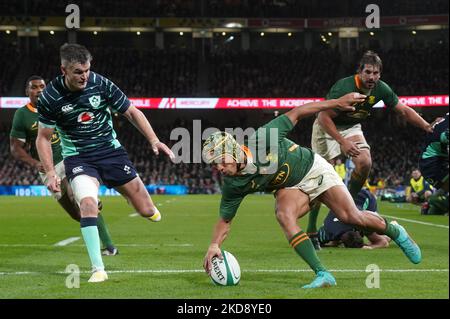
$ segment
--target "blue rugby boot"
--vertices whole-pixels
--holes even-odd
[[[394,221],[390,223],[395,226],[399,231],[399,236],[393,241],[397,244],[412,263],[417,264],[421,262],[422,258],[421,251],[419,247],[408,234],[403,226]]]
[[[327,287],[336,286],[337,284],[335,279],[331,273],[326,271],[319,271],[317,274],[315,279],[309,284],[302,287],[302,288],[306,289],[315,288],[322,288]]]

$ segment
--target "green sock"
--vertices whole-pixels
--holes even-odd
[[[361,190],[364,185],[365,181],[365,177],[364,179],[358,174],[354,171],[353,172],[349,181],[348,186],[349,191],[353,199],[356,199],[360,190]]]
[[[112,240],[107,226],[103,218],[102,214],[98,214],[97,225],[100,239],[102,243],[105,248],[109,247],[113,247],[114,245]]]
[[[307,235],[302,230],[300,232],[293,236],[289,241],[290,244],[301,258],[305,261],[316,274],[320,271],[326,271],[326,269],[321,263],[318,257],[311,241]]]
[[[307,232],[308,234],[317,233],[317,220],[320,210],[320,208],[321,206],[319,202],[318,204],[314,205],[310,211],[308,217],[308,221]]]
[[[81,218],[80,223],[82,235],[86,245],[92,266],[98,270],[104,270],[104,265],[101,256],[99,235],[97,225],[97,217],[84,217],[86,218]]]
[[[399,235],[400,234],[398,228],[391,224],[385,219],[384,218],[386,225],[387,225],[385,230],[384,233],[386,235],[392,239],[395,240]]]

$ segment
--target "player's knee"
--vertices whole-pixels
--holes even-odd
[[[98,215],[98,205],[96,199],[95,199],[91,197],[86,197],[80,200],[80,209],[81,217],[93,217]]]
[[[291,212],[287,210],[279,209],[277,210],[276,211],[276,216],[277,220],[281,226],[286,226],[291,225],[291,224],[296,222],[296,220]]]
[[[146,217],[150,217],[154,215],[158,210],[156,206],[149,203],[147,204],[140,206],[142,207],[137,208],[137,211],[141,216]]]
[[[365,157],[360,160],[357,165],[355,163],[356,168],[355,168],[360,174],[365,175],[363,174],[368,175],[369,171],[370,172],[372,164],[370,157]]]

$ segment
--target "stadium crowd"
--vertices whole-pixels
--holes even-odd
[[[197,86],[197,56],[193,51],[179,50],[162,50],[136,49],[121,47],[89,47],[94,58],[93,69],[97,73],[106,75],[130,96],[140,97],[147,96],[191,96]],[[30,70],[30,74],[40,74],[47,83],[59,74],[59,49],[50,45],[37,49]]]
[[[340,55],[338,51],[329,47],[324,47],[310,50],[274,50],[260,51],[256,50],[246,51],[219,51],[212,53],[209,59],[210,70],[209,75],[209,92],[211,96],[242,97],[274,97],[313,96],[324,96],[333,83],[333,79],[337,78],[337,73],[340,63]]]
[[[105,47],[94,46],[89,47],[94,57],[92,70],[107,76],[113,81],[130,97],[185,97],[192,96],[231,97],[301,97],[324,96],[337,78],[354,74],[356,67],[353,63],[343,67],[342,56],[338,50],[329,46],[320,46],[309,50],[303,49],[275,49],[240,51],[232,50],[213,50],[206,57],[206,62],[202,61],[198,53],[189,49],[134,49],[122,47]],[[397,46],[390,50],[377,49],[382,58],[384,71],[382,77],[395,91],[399,95],[445,94],[449,91],[448,72],[448,43],[437,45],[429,43],[411,45]],[[41,75],[48,82],[59,74],[58,48],[50,46],[43,46],[33,52],[28,73]],[[0,53],[0,65],[2,69],[0,76],[0,96],[8,96],[19,65],[12,57],[21,55],[11,46],[6,46]],[[353,61],[357,61],[366,47],[355,53]],[[207,75],[200,77],[200,65],[202,65]]]
[[[418,129],[402,122],[393,114],[386,114],[380,119],[373,119],[363,124],[367,140],[372,149],[373,165],[369,182],[376,185],[381,180],[385,186],[394,188],[400,185],[407,185],[409,181],[411,170],[417,166],[419,156],[423,144],[424,134]],[[147,145],[144,137],[134,131],[125,119],[116,120],[115,126],[119,139],[127,150],[131,159],[145,184],[185,185],[191,194],[211,194],[219,192],[222,178],[216,169],[203,163],[183,163],[175,164],[163,156],[155,156]],[[3,124],[0,127],[0,160],[3,164],[0,168],[0,185],[39,185],[40,181],[36,171],[14,160],[9,151],[9,125]],[[313,117],[300,122],[290,134],[289,138],[305,146],[310,146]],[[183,127],[192,133],[192,124],[178,119],[173,125],[161,125],[153,124],[155,130],[163,141],[171,148],[178,140],[170,141],[170,132],[177,127]],[[202,128],[218,126],[206,119],[202,123]],[[243,128],[247,127],[241,120],[241,124],[233,123],[233,125],[239,125]],[[219,126],[219,130],[225,128]]]

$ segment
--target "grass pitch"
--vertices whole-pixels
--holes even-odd
[[[274,198],[268,195],[253,195],[246,198],[233,222],[231,231],[222,248],[234,253],[240,264],[242,271],[241,283],[234,287],[219,287],[214,285],[202,270],[202,261],[210,240],[213,226],[218,216],[219,195],[193,195],[189,196],[153,196],[163,215],[163,222],[153,223],[138,217],[122,197],[105,197],[103,213],[114,241],[120,252],[119,256],[103,257],[110,280],[99,284],[88,284],[90,265],[79,227],[51,198],[0,197],[0,298],[89,298],[200,299],[221,298],[290,299],[323,298],[345,299],[370,298],[449,298],[449,239],[448,216],[421,216],[417,207],[406,204],[399,205],[381,202],[378,208],[381,214],[396,217],[422,248],[423,260],[419,265],[412,265],[393,242],[389,248],[369,251],[339,248],[327,248],[318,253],[324,265],[334,273],[339,286],[328,289],[304,290],[299,287],[312,281],[314,275],[288,244],[274,216]],[[366,267],[374,263],[381,269],[379,288],[366,288],[367,277]],[[65,271],[68,264],[76,264],[81,271],[79,288],[67,288],[68,275]],[[81,237],[66,245],[60,242],[73,237]],[[323,221],[326,211],[323,207],[318,221]],[[302,227],[306,226],[307,216],[300,221]]]

